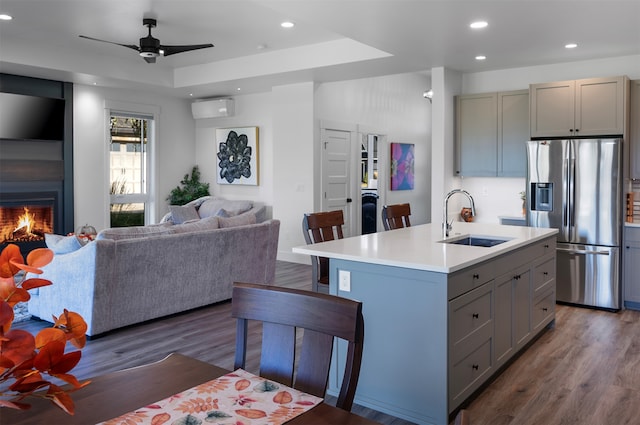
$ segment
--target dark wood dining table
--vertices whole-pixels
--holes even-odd
[[[75,404],[75,414],[71,416],[65,413],[47,400],[33,398],[29,400],[32,406],[28,411],[21,411],[0,407],[0,424],[7,425],[88,425],[106,421],[163,399],[230,372],[224,369],[190,357],[175,353],[160,361],[91,378],[91,384],[71,394]],[[368,419],[324,403],[320,404],[290,421],[286,425],[316,425],[321,424],[366,425],[377,423]]]

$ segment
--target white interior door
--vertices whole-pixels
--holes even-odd
[[[350,183],[351,141],[352,134],[350,131],[336,130],[323,128],[321,131],[322,155],[321,182],[322,180],[322,211],[343,210],[345,222],[343,229],[344,236],[348,237],[353,234],[351,230],[352,217],[351,216],[353,207]]]

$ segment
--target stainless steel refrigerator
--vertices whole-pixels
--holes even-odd
[[[536,140],[527,142],[527,160],[528,164],[527,185],[527,222],[529,226],[559,229],[557,249],[556,288],[556,299],[561,302],[614,310],[619,309],[621,301],[620,254],[622,223],[622,139],[568,139],[564,140]]]

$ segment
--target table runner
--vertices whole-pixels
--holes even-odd
[[[303,413],[320,403],[323,399],[262,378],[240,369],[228,374],[196,386],[152,404],[99,424],[104,425],[147,424],[151,425],[174,424],[197,425],[211,423],[222,425],[277,425],[282,424]]]

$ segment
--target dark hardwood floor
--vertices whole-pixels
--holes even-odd
[[[638,424],[640,416],[640,312],[627,310],[616,313],[564,306],[557,306],[555,327],[546,331],[529,349],[506,368],[504,372],[473,399],[467,406],[473,425],[566,425]],[[90,341],[83,350],[82,360],[72,372],[81,379],[159,360],[174,351],[232,370],[235,344],[235,321],[230,316],[230,301],[181,314],[118,330]],[[277,285],[311,290],[311,266],[282,262],[277,262]],[[353,411],[383,424],[394,425],[411,424],[406,421],[355,405]],[[29,320],[13,326],[34,332],[49,325],[45,321]],[[247,370],[257,373],[259,350],[256,345],[248,354]],[[254,326],[252,333],[257,334],[260,327]]]

